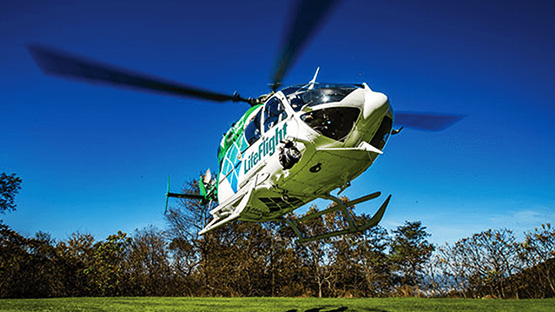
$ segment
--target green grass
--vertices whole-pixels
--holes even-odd
[[[349,312],[360,311],[374,312],[399,311],[555,311],[555,299],[537,300],[505,300],[483,299],[430,299],[408,298],[389,298],[381,299],[375,298],[337,299],[297,298],[151,298],[147,297],[129,298],[114,298],[67,298],[45,299],[0,299],[0,311],[189,311],[193,312],[206,311],[210,312],[221,311],[264,311],[331,312],[345,311]]]

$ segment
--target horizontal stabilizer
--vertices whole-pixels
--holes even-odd
[[[166,197],[165,213],[167,213],[168,206],[170,197],[174,198],[189,199],[195,199],[200,200],[204,202],[207,200],[207,197],[199,194],[176,193],[171,193],[170,190],[170,179],[168,175],[168,177]]]
[[[196,194],[175,193],[171,193],[169,192],[165,195],[168,197],[178,198],[187,199],[197,199],[202,200],[206,198],[202,195]]]

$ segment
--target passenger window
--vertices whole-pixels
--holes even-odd
[[[268,101],[265,106],[264,113],[264,131],[266,132],[275,125],[286,118],[287,118],[287,114],[283,105],[281,101],[275,97],[274,97]]]
[[[261,120],[262,109],[260,109],[253,120],[249,123],[245,129],[245,137],[250,146],[251,145],[257,141],[260,138],[261,134],[260,126]]]

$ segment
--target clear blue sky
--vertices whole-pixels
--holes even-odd
[[[289,1],[126,1],[0,1],[0,172],[17,173],[23,180],[17,211],[0,216],[7,224],[29,236],[40,230],[51,233],[55,239],[66,239],[73,231],[92,232],[99,240],[119,230],[129,231],[152,224],[163,229],[166,180],[170,174],[174,189],[207,168],[217,169],[216,150],[222,134],[248,107],[244,104],[221,104],[94,85],[43,76],[28,54],[23,44],[38,42],[128,68],[222,92],[238,91],[245,96],[256,96],[265,91],[291,6]],[[284,85],[308,82],[320,65],[319,82],[367,82],[372,89],[388,94],[394,109],[464,114],[468,117],[446,131],[435,133],[407,129],[390,139],[383,156],[345,192],[350,198],[378,190],[394,195],[381,225],[391,229],[407,220],[421,220],[428,228],[434,243],[451,242],[482,230],[507,227],[518,233],[555,219],[555,18],[555,1],[387,1],[347,0],[340,4],[285,78]],[[380,204],[376,202],[357,208],[370,213]]]

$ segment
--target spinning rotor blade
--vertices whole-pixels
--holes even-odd
[[[403,111],[405,112],[395,112],[394,116],[395,122],[401,125],[414,128],[423,130],[436,131],[440,131],[445,129],[449,127],[459,121],[466,116],[462,115],[446,115],[431,113],[419,113],[409,112]]]
[[[338,0],[300,0],[297,6],[296,15],[290,24],[289,32],[286,38],[282,44],[280,52],[274,68],[271,87],[273,91],[277,90],[281,85],[282,80],[289,68],[295,60],[296,56],[302,49],[307,42],[309,38],[314,32],[325,15]]]
[[[114,85],[120,87],[128,87],[151,91],[179,96],[194,97],[219,102],[231,101],[236,102],[240,101],[251,103],[252,99],[246,99],[241,97],[236,93],[232,95],[224,94],[182,84],[134,72],[124,69],[90,60],[82,57],[76,56],[37,44],[26,45],[29,52],[37,64],[45,74],[59,76],[91,82],[96,82]]]

